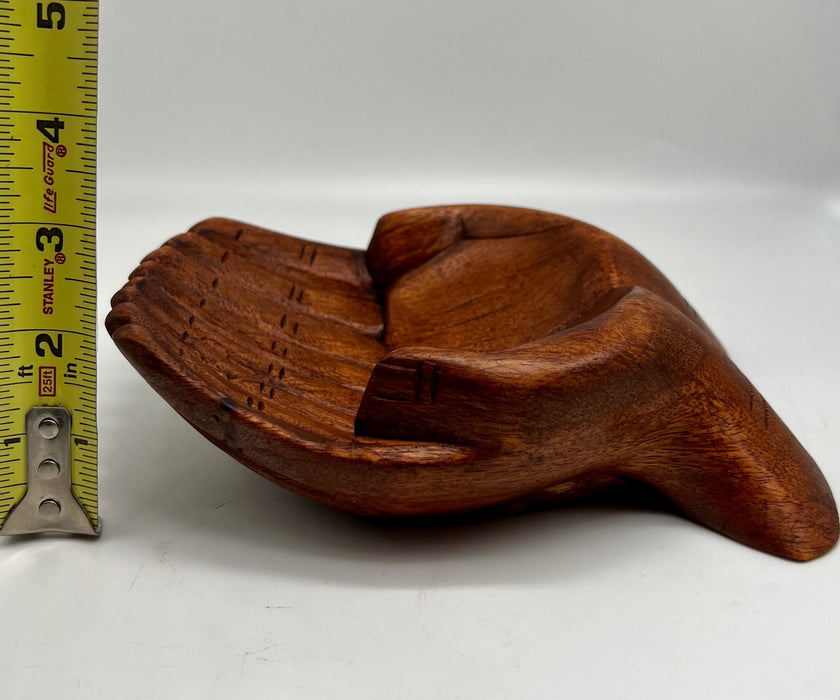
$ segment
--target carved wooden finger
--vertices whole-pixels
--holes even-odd
[[[426,515],[534,504],[629,480],[648,483],[696,521],[755,548],[795,559],[810,559],[827,551],[838,538],[838,515],[828,486],[813,460],[727,356],[708,328],[662,274],[633,249],[607,233],[567,217],[506,207],[460,206],[407,210],[382,217],[366,253],[313,243],[223,219],[207,220],[148,256],[115,299],[106,324],[118,346],[155,389],[208,438],[259,474],[323,503],[367,515]]]

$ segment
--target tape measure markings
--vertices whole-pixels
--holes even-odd
[[[98,5],[95,0],[32,1],[10,6],[10,0],[0,0],[0,371],[0,469],[0,526],[19,533],[29,528],[91,532],[98,529],[96,404],[95,179]],[[69,464],[56,482],[57,501],[47,495],[32,455],[51,453]],[[57,426],[55,446],[38,422],[39,415]],[[32,494],[59,512],[49,515],[50,507],[40,513]],[[56,527],[44,527],[53,516]]]

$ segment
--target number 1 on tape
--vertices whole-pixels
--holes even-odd
[[[92,534],[99,533],[96,407],[96,310],[95,231],[98,2],[90,1],[37,2],[33,0],[0,0],[0,535],[53,531]]]

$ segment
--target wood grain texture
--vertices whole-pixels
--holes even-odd
[[[412,516],[543,507],[621,484],[646,483],[692,519],[754,548],[803,561],[824,554],[838,539],[838,517],[830,489],[811,457],[727,356],[716,338],[668,280],[635,250],[595,227],[556,214],[506,207],[465,205],[398,211],[381,218],[366,252],[318,244],[221,218],[203,221],[148,256],[114,298],[106,326],[120,349],[152,386],[204,436],[259,474],[322,503],[363,515]]]

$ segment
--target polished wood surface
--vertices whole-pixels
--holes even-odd
[[[802,561],[824,554],[838,539],[838,517],[830,489],[815,463],[759,393],[732,363],[713,334],[667,279],[631,247],[593,226],[559,215],[517,208],[467,205],[396,211],[379,220],[367,252],[306,241],[226,219],[207,219],[147,256],[113,300],[106,326],[123,353],[159,393],[200,432],[239,461],[271,480],[325,504],[368,516],[415,516],[542,507],[624,484],[645,483],[693,519],[748,546]]]

